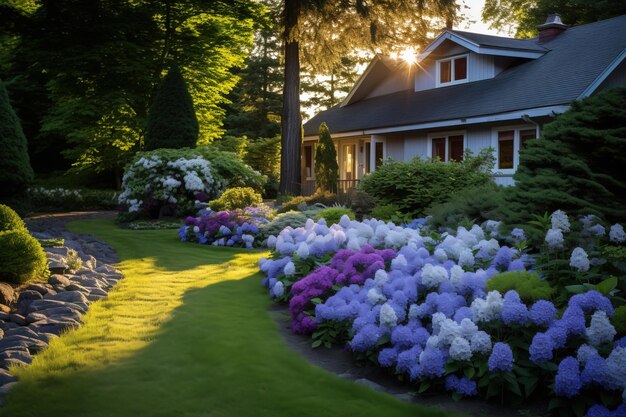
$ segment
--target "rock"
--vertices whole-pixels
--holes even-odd
[[[62,257],[67,257],[68,253],[68,248],[66,247],[61,247],[59,248],[46,248],[44,249],[47,254],[50,254],[59,255]]]
[[[8,313],[12,310],[7,305],[1,304],[0,305],[0,313]]]
[[[29,313],[25,318],[28,323],[32,323],[36,322],[40,320],[46,319],[47,317],[46,315],[40,312],[31,312],[33,313]]]
[[[386,390],[383,386],[368,379],[364,378],[360,378],[353,381],[359,384],[364,385],[372,389],[377,391],[386,392]]]
[[[32,356],[26,347],[22,349],[8,350],[0,352],[0,361],[8,359],[16,359],[21,361],[30,363],[32,360]]]
[[[59,293],[49,298],[50,300],[54,300],[72,303],[75,304],[83,304],[88,305],[90,304],[88,300],[82,292],[78,291],[67,291],[65,292]]]
[[[20,292],[18,299],[18,304],[23,301],[28,300],[32,301],[34,300],[38,300],[43,298],[43,296],[40,292],[33,290],[32,290],[27,289]]]
[[[17,378],[8,373],[5,369],[0,369],[0,386],[5,385],[9,383],[16,382]]]
[[[78,291],[86,295],[90,294],[90,290],[78,284],[76,284],[72,283],[65,288],[66,291]]]
[[[71,320],[59,320],[57,319],[49,318],[34,323],[30,326],[35,330],[40,332],[53,334],[55,335],[59,335],[67,330],[79,328],[80,324],[79,322]]]
[[[10,315],[10,320],[14,323],[21,326],[26,326],[28,323],[23,315],[15,313]]]
[[[95,269],[97,265],[97,261],[95,257],[91,255],[83,255],[81,258],[83,262],[83,266],[88,269],[93,270]]]
[[[29,361],[25,361],[15,358],[8,358],[6,359],[0,359],[0,369],[7,369],[7,371],[10,367],[21,366],[28,366],[32,361],[32,357]]]
[[[48,283],[54,286],[62,286],[64,287],[71,284],[71,282],[68,278],[63,275],[57,274],[53,275],[51,275],[48,280]]]
[[[52,274],[64,274],[68,269],[68,265],[63,261],[51,261],[49,264],[48,268]]]
[[[0,304],[6,305],[10,305],[14,303],[16,301],[16,297],[15,290],[9,285],[5,283],[0,282]]]
[[[33,301],[30,305],[28,309],[28,313],[49,309],[61,307],[67,307],[78,310],[83,314],[87,312],[87,304],[80,304],[70,303],[57,300],[46,299],[40,300]]]
[[[4,334],[4,330],[0,329],[0,340],[3,338]]]
[[[10,350],[16,350],[16,348],[27,348],[31,354],[39,352],[47,347],[47,343],[37,338],[18,335],[6,337],[0,341],[0,352]]]
[[[26,290],[29,290],[38,292],[43,296],[44,296],[50,291],[51,287],[47,287],[46,284],[34,283],[33,284],[29,284],[26,288]]]
[[[20,327],[19,325],[10,321],[8,321],[6,322],[0,323],[0,328],[4,331],[6,331],[15,328]]]
[[[0,320],[5,321],[5,322],[10,320],[10,314],[2,311],[1,313],[0,311]]]

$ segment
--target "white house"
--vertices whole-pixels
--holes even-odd
[[[475,153],[491,146],[495,151],[496,163],[494,174],[497,184],[513,184],[512,176],[518,165],[518,155],[526,140],[536,138],[544,125],[569,108],[571,103],[609,87],[626,85],[626,15],[585,25],[569,27],[562,23],[559,15],[551,15],[539,29],[539,37],[531,39],[519,39],[493,36],[446,29],[418,56],[416,64],[409,66],[403,61],[380,56],[374,58],[344,101],[338,106],[318,114],[305,123],[302,153],[302,172],[303,194],[314,190],[314,148],[320,123],[327,122],[338,152],[341,189],[350,188],[387,158],[407,161],[417,156],[424,158],[438,157],[443,161],[461,160],[465,148]]]

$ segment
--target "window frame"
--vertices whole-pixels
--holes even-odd
[[[316,147],[317,141],[304,141],[302,145],[302,149],[303,163],[302,168],[305,175],[305,180],[310,181],[315,179],[315,161]],[[311,148],[311,176],[306,176],[306,153],[303,149],[308,146],[312,147]]]
[[[457,55],[444,58],[436,60],[436,80],[436,87],[441,87],[454,85],[461,84],[469,82],[470,56],[469,52],[465,54]],[[455,80],[455,61],[462,58],[466,58],[466,78],[459,80]],[[450,62],[450,70],[451,82],[441,82],[441,74],[440,67],[442,62]]]
[[[467,134],[466,130],[460,130],[458,131],[452,131],[434,132],[428,133],[427,138],[427,155],[428,159],[432,159],[433,145],[433,139],[441,138],[445,138],[445,160],[442,160],[442,162],[450,162],[450,149],[449,138],[456,136],[463,136],[463,154],[467,148],[468,143],[467,138]]]
[[[491,141],[491,146],[494,150],[495,162],[494,169],[494,173],[506,174],[510,175],[515,173],[519,165],[519,153],[521,149],[520,131],[534,129],[536,133],[536,138],[539,138],[540,132],[540,127],[527,124],[525,125],[521,125],[503,126],[492,128]],[[499,132],[503,132],[506,131],[514,131],[513,140],[513,168],[500,169],[499,166],[500,161],[499,154]]]

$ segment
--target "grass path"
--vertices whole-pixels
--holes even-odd
[[[266,310],[270,302],[261,287],[256,263],[262,253],[235,249],[206,247],[178,242],[174,231],[132,231],[118,229],[108,220],[91,220],[70,224],[72,231],[93,234],[111,244],[122,260],[119,266],[126,276],[105,300],[95,303],[84,318],[85,325],[56,339],[46,351],[37,356],[31,366],[13,370],[21,379],[0,410],[0,416],[75,417],[204,416],[287,417],[324,416],[353,417],[431,416],[440,414],[401,402],[391,397],[338,378],[308,363],[288,348]]]

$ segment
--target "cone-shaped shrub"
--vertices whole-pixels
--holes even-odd
[[[174,66],[168,72],[161,84],[150,110],[148,117],[144,150],[152,150],[163,148],[174,148],[195,147],[199,132],[199,127],[191,96],[188,91],[185,81],[178,67]]]
[[[326,192],[330,192],[335,193],[337,188],[337,183],[339,175],[339,170],[336,150],[326,123],[321,123],[319,130],[319,140],[316,146],[315,162],[314,166],[316,186],[319,191]]]
[[[33,181],[33,171],[30,164],[27,147],[27,142],[25,137],[19,120],[12,107],[4,84],[0,80],[0,202],[6,203],[19,211],[23,206],[28,186]]]

